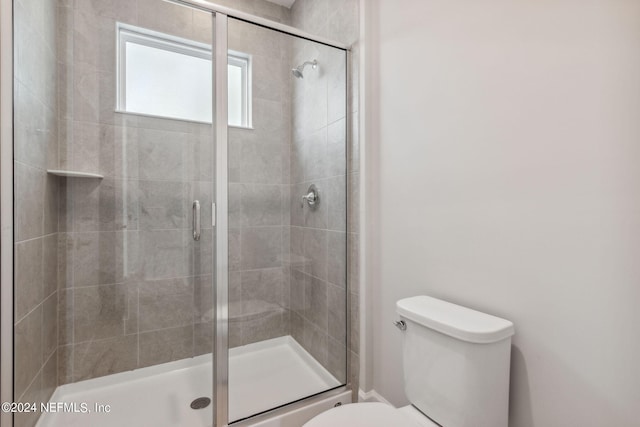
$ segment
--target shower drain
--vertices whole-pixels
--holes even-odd
[[[197,398],[191,402],[190,407],[195,410],[200,409],[202,409],[206,407],[211,403],[211,399],[207,397],[199,397],[201,398]]]

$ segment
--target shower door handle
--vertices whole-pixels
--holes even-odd
[[[192,211],[193,231],[193,238],[195,241],[199,241],[201,236],[200,206],[200,202],[196,199],[193,203]]]

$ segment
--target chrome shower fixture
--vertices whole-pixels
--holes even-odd
[[[311,65],[313,69],[317,69],[317,60],[314,59],[313,61],[307,61],[291,70],[293,75],[297,78],[304,78],[303,73],[304,68],[308,65]]]

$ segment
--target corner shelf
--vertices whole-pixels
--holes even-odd
[[[82,172],[66,170],[58,170],[50,169],[46,172],[53,175],[64,177],[81,178],[85,178],[104,179],[103,175],[91,173]]]

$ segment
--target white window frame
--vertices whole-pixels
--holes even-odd
[[[241,93],[241,126],[233,125],[233,127],[252,128],[252,105],[251,101],[252,97],[251,91],[252,83],[252,72],[250,55],[235,51],[229,50],[228,55],[228,64],[234,66],[241,68],[242,72]]]
[[[133,43],[212,61],[211,45],[194,41],[118,22],[116,22],[116,63],[117,71],[116,84],[117,88],[116,99],[116,112],[130,114],[204,123],[213,123],[209,121],[204,122],[169,116],[162,116],[128,111],[126,107],[126,43]],[[228,50],[228,64],[242,68],[241,102],[242,108],[242,125],[229,126],[252,129],[252,59],[250,54]]]

